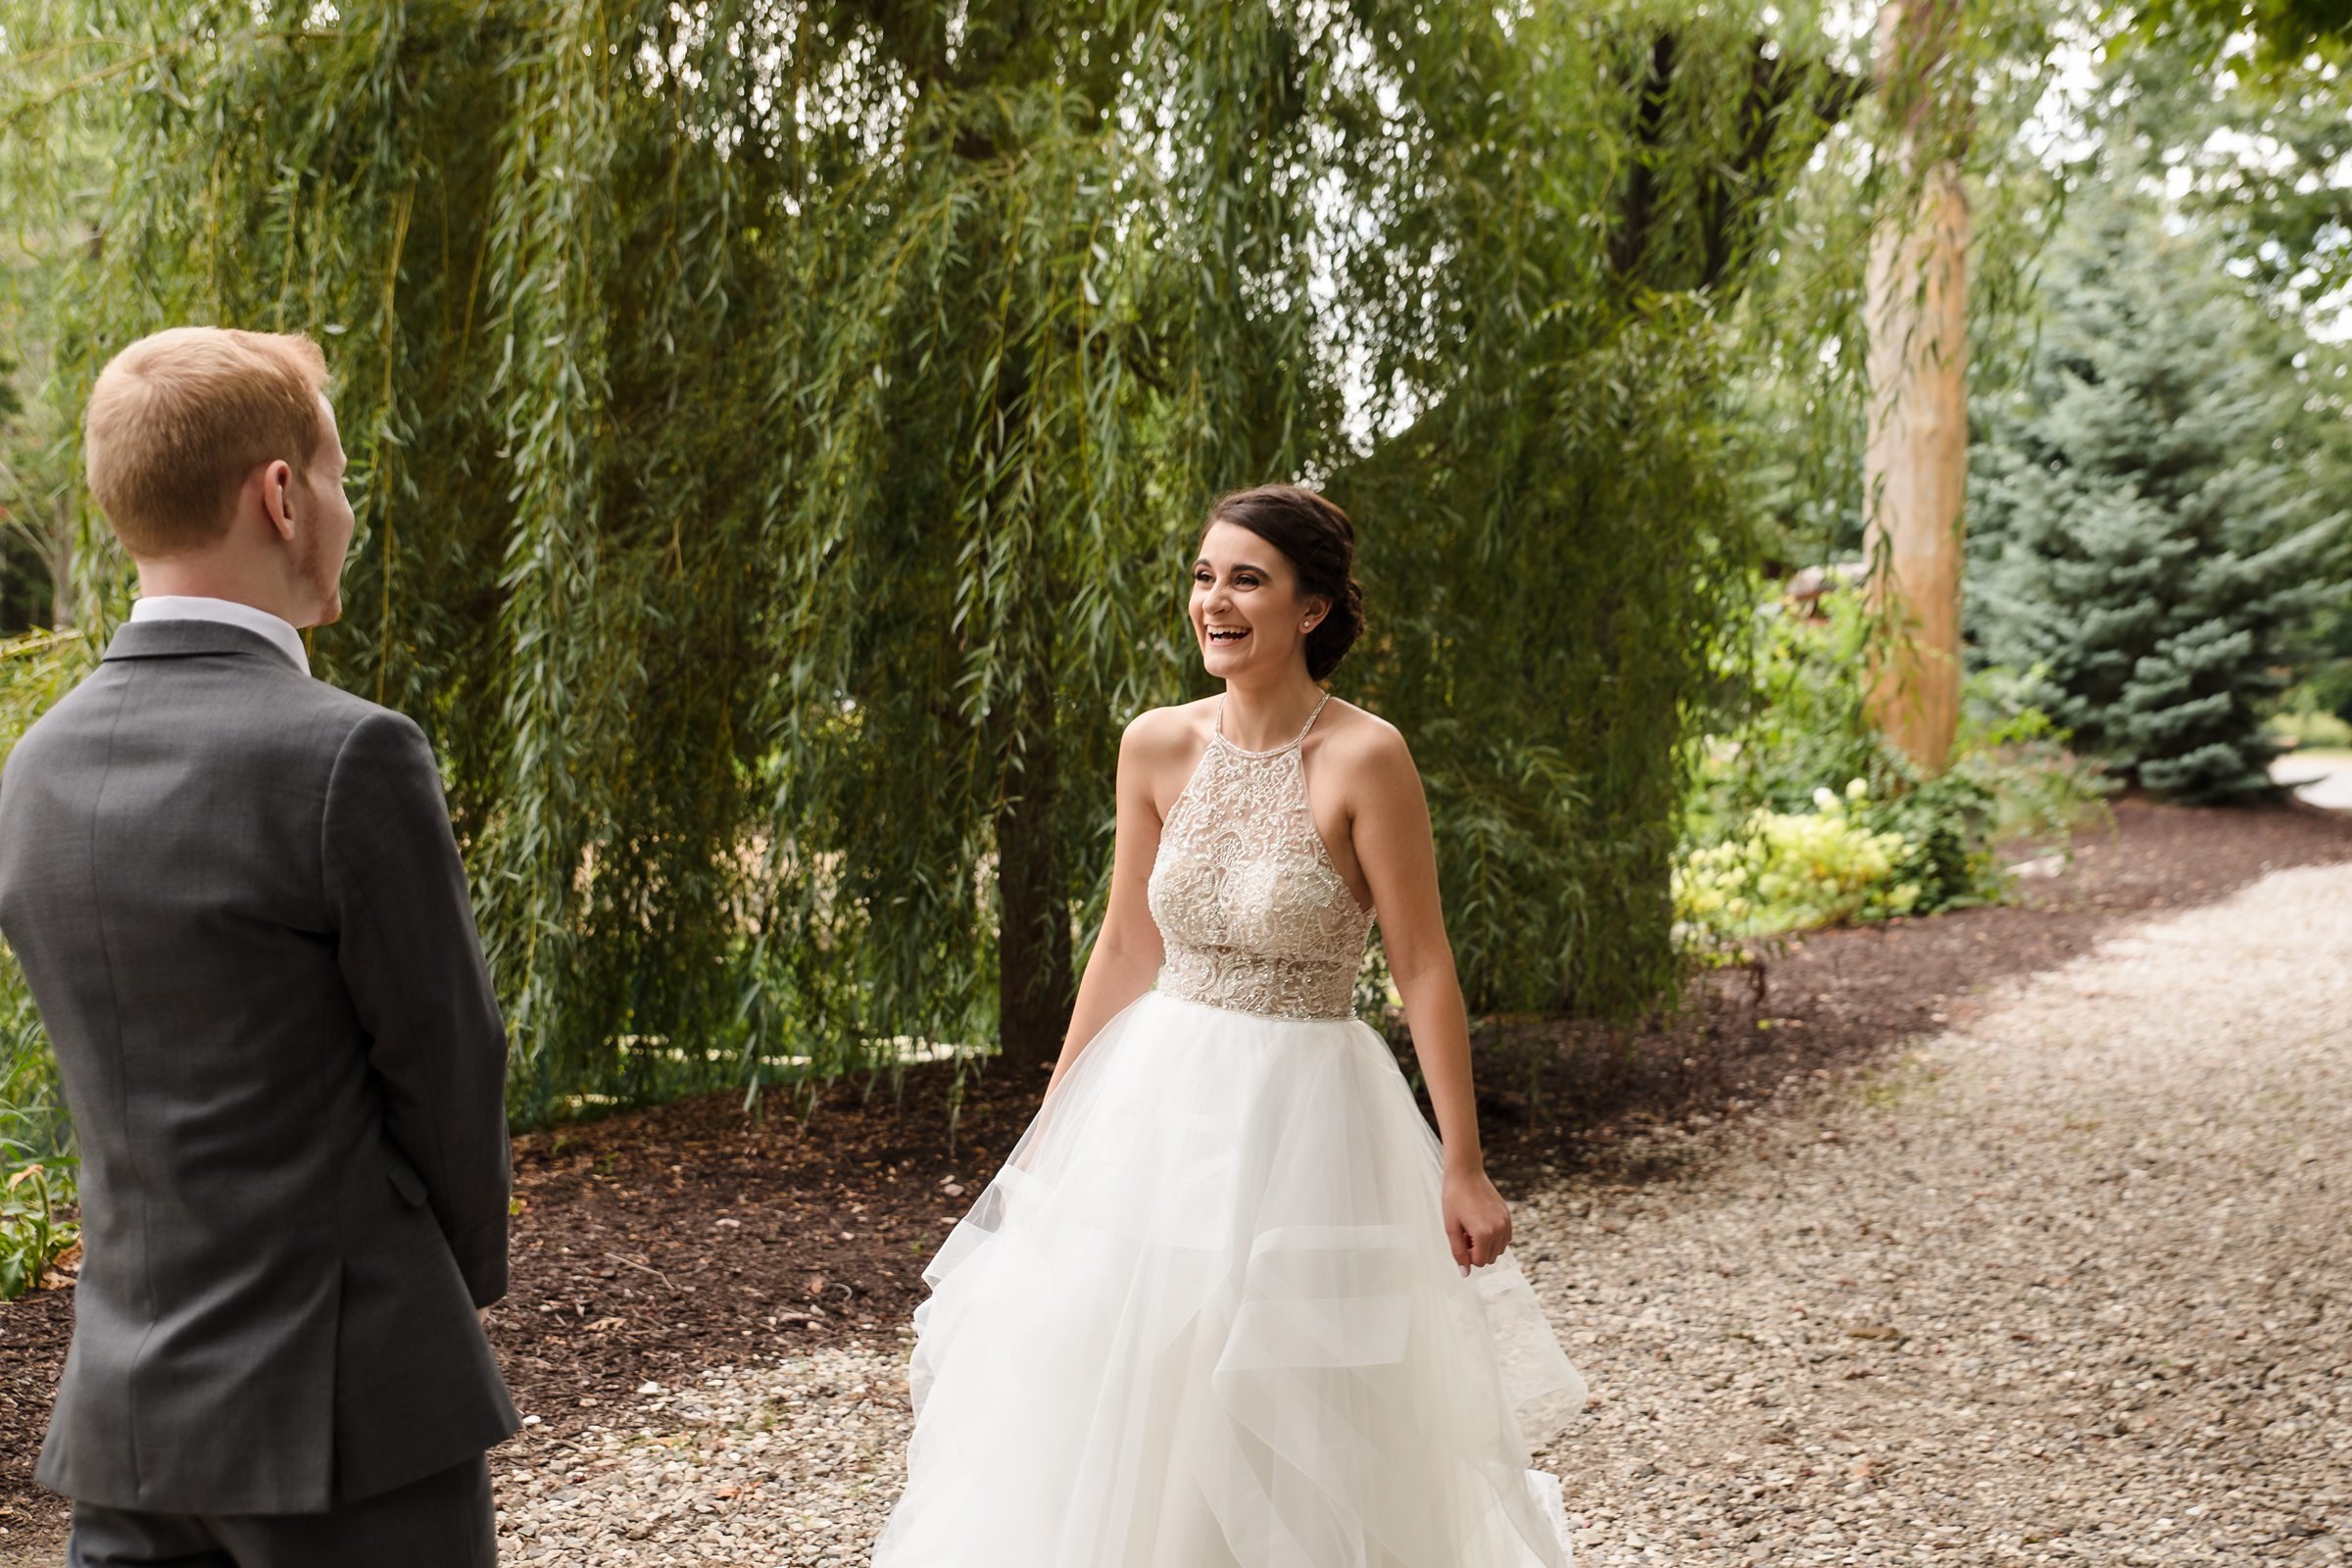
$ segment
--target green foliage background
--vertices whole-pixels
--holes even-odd
[[[1014,1057],[1051,1052],[1107,871],[1111,762],[1125,719],[1200,685],[1180,623],[1184,556],[1211,496],[1282,475],[1325,482],[1360,521],[1373,630],[1337,684],[1407,733],[1431,784],[1450,922],[1476,1006],[1629,1010],[1658,998],[1674,974],[1667,878],[1689,742],[1713,710],[1758,561],[1732,388],[1780,339],[1736,312],[1795,171],[1855,94],[1809,16],[1759,6],[1466,7],[1432,3],[847,4],[353,3],[328,26],[248,7],[74,1],[12,24],[0,197],[18,233],[79,235],[41,284],[43,395],[60,431],[120,344],[173,320],[307,329],[327,343],[364,522],[341,621],[315,639],[321,674],[417,715],[437,745],[516,1043],[516,1113],[894,1060],[893,1041],[1001,1039]],[[74,606],[94,639],[123,608],[126,580],[76,492]]]
[[[35,1284],[59,1251],[75,1238],[75,1228],[52,1218],[51,1200],[71,1200],[76,1164],[72,1127],[56,1066],[29,989],[13,958],[0,950],[0,1301],[11,1299]],[[70,633],[40,633],[0,641],[0,712],[12,716],[37,712],[65,694],[89,667],[93,657],[86,639]],[[0,766],[19,733],[14,722],[0,732]]]

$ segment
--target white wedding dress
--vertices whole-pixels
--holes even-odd
[[[1091,1041],[924,1276],[934,1293],[916,1311],[909,1482],[875,1550],[874,1568],[1561,1568],[1571,1556],[1557,1481],[1529,1468],[1529,1443],[1550,1437],[1585,1396],[1512,1258],[1461,1277],[1443,1233],[1440,1152],[1388,1047],[1351,1013],[1352,986],[1372,919],[1332,865],[1308,810],[1300,742],[1255,754],[1224,740],[1221,725],[1164,824],[1149,899],[1166,950],[1158,984]]]

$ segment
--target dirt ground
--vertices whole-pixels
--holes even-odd
[[[775,1102],[755,1121],[734,1095],[713,1096],[517,1139],[514,1291],[492,1315],[492,1336],[530,1429],[511,1448],[515,1460],[595,1423],[649,1380],[666,1383],[796,1338],[811,1347],[891,1332],[919,1299],[922,1263],[1033,1113],[1046,1077],[994,1071],[968,1083],[954,1117],[944,1066],[886,1082],[838,1084],[805,1108]],[[1480,1054],[1480,1098],[1492,1163],[1507,1195],[1587,1166],[1608,1165],[1619,1182],[1643,1175],[1625,1152],[1662,1146],[1631,1135],[1658,1123],[1752,1114],[1794,1085],[1969,1018],[1991,983],[2067,962],[2122,918],[2219,900],[2273,868],[2352,860],[2352,820],[2312,808],[2185,808],[2122,803],[2112,835],[2085,836],[2064,874],[2023,882],[2019,904],[1807,937],[1759,970],[1710,978],[1676,1016],[1638,1032],[1524,1025]],[[29,1472],[71,1328],[71,1293],[50,1291],[0,1308],[0,1561],[47,1561],[62,1527],[64,1503],[33,1487]]]

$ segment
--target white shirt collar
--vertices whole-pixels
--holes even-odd
[[[289,622],[270,612],[240,603],[202,596],[154,596],[140,598],[132,604],[130,618],[134,621],[194,620],[224,622],[258,634],[278,647],[306,676],[310,671],[307,655],[298,632]]]

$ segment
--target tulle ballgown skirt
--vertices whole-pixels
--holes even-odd
[[[1546,1440],[1582,1402],[1584,1391],[1511,1258],[1462,1277],[1443,1235],[1440,1152],[1388,1048],[1360,1021],[1271,1019],[1151,993],[1092,1041],[928,1270],[910,1376],[917,1416],[906,1489],[875,1551],[875,1568],[1558,1568],[1570,1558],[1557,1483],[1529,1468],[1529,1442]]]

